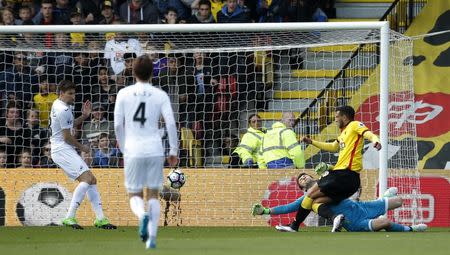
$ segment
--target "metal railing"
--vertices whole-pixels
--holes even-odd
[[[379,44],[359,44],[353,52],[349,59],[335,76],[303,112],[299,115],[299,133],[306,134],[318,134],[328,125],[332,123],[334,119],[335,108],[346,104],[352,96],[354,91],[358,90],[360,85],[362,85],[375,68],[379,61]],[[391,29],[397,32],[404,33],[411,24],[414,19],[420,12],[428,0],[395,0],[378,21],[389,21]],[[354,68],[362,64],[366,66],[365,72],[361,73],[354,72]]]

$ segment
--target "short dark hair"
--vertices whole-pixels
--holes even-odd
[[[100,133],[98,140],[99,138],[99,140],[103,138],[108,138],[109,140],[109,134],[107,133],[101,132],[103,133]]]
[[[300,187],[298,183],[300,178],[305,175],[307,175],[311,177],[312,176],[304,172],[303,172],[299,174],[296,180],[297,180],[297,185],[302,189],[305,187]]]
[[[202,5],[208,5],[209,7],[210,8],[211,8],[211,4],[209,0],[200,0],[198,6],[200,7]]]
[[[19,109],[19,104],[14,101],[9,101],[7,104],[6,109],[9,110],[11,108],[15,108]]]
[[[133,65],[133,71],[136,78],[142,81],[149,81],[152,75],[153,69],[153,65],[152,61],[149,57],[149,56],[145,54],[135,59]]]
[[[59,91],[65,93],[63,92],[67,92],[67,91],[72,89],[74,90],[76,89],[76,85],[72,82],[67,80],[62,80],[64,81],[61,81],[58,87]]]
[[[250,123],[251,119],[256,116],[257,117],[260,119],[262,118],[256,113],[249,115],[248,119],[248,123]]]
[[[340,115],[344,115],[348,117],[350,120],[354,120],[355,112],[355,110],[350,106],[341,106],[336,108],[336,112],[338,112],[339,110]]]
[[[178,13],[177,9],[171,6],[170,6],[168,7],[167,7],[166,11],[163,13],[166,15],[170,12],[175,12],[177,15]]]
[[[53,0],[42,0],[41,5],[42,6],[44,4],[51,4],[53,6],[54,5]]]

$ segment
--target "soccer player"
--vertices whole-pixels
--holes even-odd
[[[170,149],[167,160],[170,166],[174,167],[178,162],[177,151],[178,153],[176,127],[173,113],[168,95],[160,89],[150,85],[153,67],[152,61],[146,54],[135,59],[133,66],[133,73],[138,83],[120,90],[117,96],[114,114],[114,126],[119,147],[124,155],[124,161],[125,185],[129,195],[131,211],[139,218],[139,235],[142,241],[146,242],[146,248],[155,248],[158,224],[160,215],[159,191],[162,187],[163,179],[164,151],[158,125],[162,114],[168,133]],[[148,214],[144,209],[143,190],[146,186],[149,198],[148,203]]]
[[[337,214],[342,214],[346,217],[343,226],[348,232],[362,232],[386,230],[392,232],[407,232],[412,231],[419,232],[427,230],[427,224],[420,224],[408,226],[395,223],[384,217],[379,217],[391,210],[400,207],[403,201],[400,197],[397,197],[397,188],[389,188],[385,193],[383,198],[376,200],[364,202],[356,202],[346,198],[337,204],[330,205],[330,209]],[[303,200],[305,195],[295,201],[289,204],[278,206],[271,208],[265,208],[258,204],[254,205],[252,211],[252,215],[277,215],[295,212]],[[297,184],[302,190],[306,190],[314,185],[316,182],[312,177],[302,172],[297,179]],[[283,232],[297,232],[284,226],[276,226],[276,229]]]
[[[303,137],[302,141],[308,144],[311,144],[322,150],[333,152],[339,151],[339,155],[337,163],[334,167],[323,163],[317,166],[315,171],[319,174],[326,173],[315,185],[310,188],[298,209],[295,221],[291,224],[290,228],[295,231],[308,215],[311,209],[315,207],[320,216],[333,220],[333,224],[332,233],[339,230],[344,220],[344,215],[335,213],[329,209],[328,203],[332,202],[337,203],[349,197],[357,191],[360,186],[360,178],[359,173],[362,169],[362,151],[364,138],[369,139],[377,150],[381,150],[381,145],[377,136],[370,131],[363,123],[354,120],[355,112],[351,106],[343,106],[337,108],[335,114],[335,120],[340,130],[340,134],[335,142],[328,143],[315,141],[308,137]]]
[[[86,164],[77,153],[74,147],[85,152],[90,153],[90,147],[80,144],[72,134],[73,126],[77,126],[90,116],[91,108],[91,104],[88,100],[84,104],[81,116],[75,120],[72,111],[73,104],[75,100],[75,84],[69,81],[65,80],[59,84],[59,98],[54,101],[52,105],[50,119],[51,121],[50,126],[52,134],[50,139],[51,145],[51,157],[58,166],[63,169],[66,175],[71,179],[79,182],[73,194],[68,213],[63,221],[63,225],[71,227],[75,229],[83,229],[78,223],[75,217],[76,211],[87,194],[89,200],[96,215],[96,220],[93,222],[95,227],[106,229],[116,229],[103,214],[101,199],[96,185],[97,181],[95,177]]]

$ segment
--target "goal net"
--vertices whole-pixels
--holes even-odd
[[[180,168],[186,173],[187,183],[178,191],[165,191],[162,197],[167,202],[164,225],[259,225],[289,223],[294,214],[269,218],[250,217],[250,206],[255,203],[271,206],[286,204],[302,194],[294,182],[300,172],[311,170],[279,169],[264,170],[248,167],[234,152],[250,124],[248,118],[257,113],[261,121],[261,128],[268,129],[282,118],[283,113],[292,112],[297,120],[293,129],[299,138],[305,134],[323,142],[337,139],[339,131],[334,122],[334,112],[337,106],[352,105],[357,112],[356,119],[362,121],[377,135],[384,127],[388,134],[388,170],[387,185],[399,187],[399,195],[406,199],[404,206],[390,215],[396,222],[409,223],[421,220],[419,174],[417,168],[418,160],[414,119],[414,96],[412,76],[412,40],[394,32],[389,33],[389,93],[387,105],[380,105],[380,37],[380,28],[368,28],[367,23],[353,23],[340,28],[317,25],[287,24],[280,27],[270,25],[242,26],[204,26],[191,30],[195,26],[121,26],[101,28],[66,26],[44,28],[35,25],[27,31],[0,34],[1,152],[6,161],[1,170],[0,182],[7,186],[13,201],[6,203],[7,222],[27,224],[57,224],[74,187],[56,167],[50,157],[48,120],[51,104],[57,97],[57,86],[63,80],[73,81],[77,86],[74,115],[80,116],[83,102],[90,100],[93,104],[92,116],[74,129],[74,133],[80,141],[91,146],[92,154],[82,154],[83,159],[95,170],[106,213],[111,221],[123,225],[137,224],[128,207],[122,176],[123,158],[116,145],[113,127],[113,111],[117,91],[134,83],[132,61],[137,56],[148,53],[154,62],[152,83],[169,94],[177,123],[180,149]],[[379,168],[379,153],[366,141],[364,147],[364,169],[361,174],[362,190],[360,199],[366,200],[378,198]],[[329,153],[301,144],[305,152],[306,169],[312,169],[318,162],[337,163],[337,154]],[[81,223],[90,224],[91,211],[84,201],[79,218]],[[380,123],[380,107],[389,108],[388,123]],[[322,221],[312,217],[306,224],[317,225]],[[162,121],[161,134],[164,144],[168,144]],[[40,216],[44,210],[53,212],[54,216]],[[10,168],[27,168],[18,172]]]

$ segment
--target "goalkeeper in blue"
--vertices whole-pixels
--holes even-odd
[[[397,196],[397,188],[389,188],[381,199],[362,202],[353,201],[349,199],[345,199],[337,204],[330,205],[330,209],[336,214],[342,214],[346,217],[343,223],[343,228],[350,232],[364,232],[385,230],[391,232],[421,232],[427,229],[427,224],[420,224],[409,226],[399,224],[391,221],[385,217],[380,217],[387,213],[388,210],[392,210],[401,206],[403,202],[401,198]],[[255,204],[252,209],[252,215],[275,215],[286,214],[296,212],[304,197],[304,195],[292,203],[271,208],[265,208],[260,204]],[[302,172],[297,179],[299,187],[303,190],[305,190],[316,182],[312,177]],[[275,228],[282,232],[297,232],[289,226],[282,226],[280,225]]]

